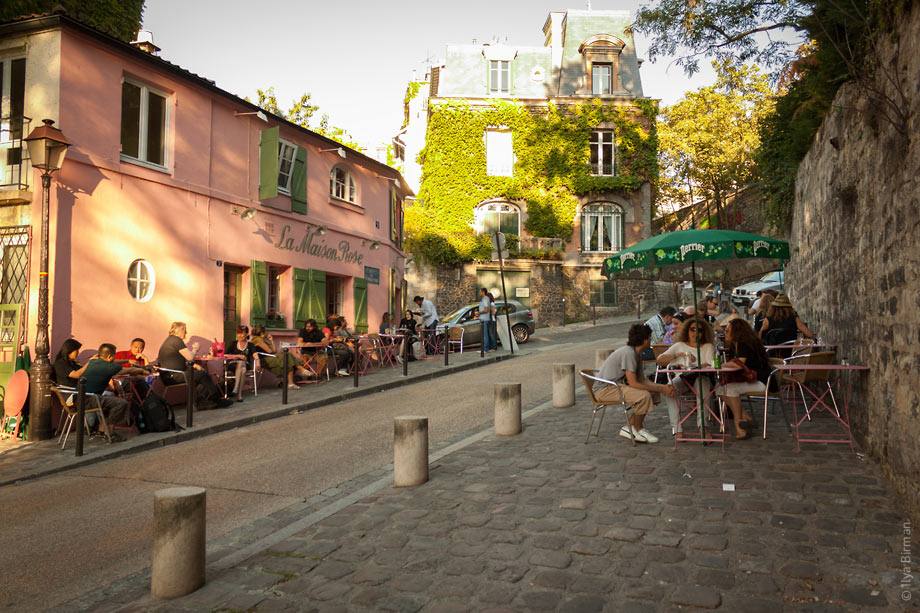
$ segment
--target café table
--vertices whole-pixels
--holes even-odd
[[[438,326],[434,329],[430,329],[418,328],[417,331],[422,341],[425,352],[425,356],[421,357],[416,356],[418,360],[433,359],[437,359],[438,347],[438,336],[446,334],[447,326]]]
[[[806,390],[813,401],[811,407],[805,406],[805,411],[801,418],[798,417],[797,403],[793,403],[793,435],[796,440],[796,452],[800,451],[800,443],[847,443],[855,454],[849,417],[849,405],[853,383],[852,374],[870,370],[869,367],[845,364],[804,364],[788,363],[776,367],[770,378],[779,373],[790,375],[800,373],[826,373],[827,384],[820,393],[801,383],[797,383],[801,389]],[[800,432],[800,426],[807,420],[811,421],[812,416],[824,412],[828,413],[834,421],[842,426],[842,432],[830,433]],[[839,403],[833,392],[835,387],[839,392]],[[826,401],[829,396],[831,404]],[[766,432],[764,427],[764,437],[766,437]],[[767,384],[769,390],[770,379]]]
[[[226,384],[226,366],[228,361],[243,359],[240,357],[224,355],[219,356],[213,355],[206,355],[204,356],[197,356],[193,359],[197,364],[201,365],[222,391],[224,399],[228,397],[228,387]]]
[[[314,379],[299,382],[301,383],[312,383],[319,382],[321,375],[321,371],[325,371],[327,380],[330,379],[329,373],[328,360],[332,359],[333,366],[336,366],[335,357],[330,344],[320,342],[299,344],[291,343],[282,343],[281,349],[297,349],[300,353],[300,365],[305,368],[314,375]],[[327,356],[327,363],[320,364],[318,356]],[[305,356],[304,349],[308,352]]]
[[[696,400],[696,395],[694,394],[690,411],[683,418],[679,417],[679,423],[682,431],[675,434],[675,449],[678,442],[716,442],[721,444],[724,451],[724,442],[728,435],[726,431],[724,409],[719,401],[718,413],[712,408],[711,403],[717,385],[713,384],[701,404],[706,408],[707,416],[718,424],[718,432],[713,432],[711,428],[707,430],[707,436],[691,434],[683,431],[683,424],[699,411]],[[686,373],[711,374],[718,378],[724,374],[741,370],[732,366],[724,365],[720,368],[708,367],[685,367],[668,369],[668,373],[681,375]],[[681,402],[678,397],[678,414],[680,415]],[[698,385],[697,381],[693,381],[693,385]]]

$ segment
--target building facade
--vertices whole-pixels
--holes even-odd
[[[410,291],[438,297],[439,309],[448,310],[475,299],[475,293],[451,291],[438,278],[451,277],[448,271],[421,270],[426,267],[452,269],[464,288],[489,287],[497,297],[502,293],[495,283],[498,263],[490,259],[489,236],[497,230],[513,237],[506,279],[508,295],[533,308],[543,324],[561,318],[562,298],[566,299],[569,317],[585,317],[593,304],[615,311],[633,310],[645,289],[604,281],[599,266],[607,256],[650,235],[653,186],[657,171],[656,101],[644,97],[628,11],[570,10],[550,13],[544,25],[545,44],[541,47],[523,47],[496,40],[485,44],[447,45],[445,59],[432,67],[423,81],[411,83],[406,98],[407,124],[394,141],[411,185],[417,178],[419,197],[407,211],[408,248],[417,260],[409,276]],[[557,278],[551,286],[537,279]]]
[[[35,344],[42,187],[37,172],[31,171],[21,139],[44,118],[53,118],[72,144],[63,166],[53,177],[50,199],[50,331],[52,355],[66,338],[75,337],[89,349],[108,341],[125,348],[134,336],[144,337],[154,357],[173,320],[186,321],[191,335],[203,341],[233,338],[238,324],[267,324],[276,338],[292,340],[305,319],[341,313],[359,331],[376,327],[384,311],[400,311],[403,300],[402,202],[411,192],[398,172],[356,151],[275,116],[156,56],[152,44],[127,44],[59,14],[0,24],[0,65],[2,69],[0,227],[2,254],[2,362],[9,363],[20,348]]]

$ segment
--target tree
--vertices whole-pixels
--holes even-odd
[[[774,102],[766,75],[755,67],[734,65],[727,61],[712,63],[718,75],[715,85],[687,93],[682,100],[662,110],[658,128],[661,170],[660,193],[662,199],[689,204],[696,199],[706,199],[713,204],[715,214],[719,212],[728,194],[754,181],[758,173],[754,155],[760,143],[759,134],[764,117],[772,112]]]
[[[4,0],[0,5],[0,22],[37,14],[52,14],[59,5],[64,9],[64,14],[101,31],[126,41],[132,41],[141,27],[145,1],[141,0]]]
[[[274,87],[270,87],[266,90],[256,89],[258,99],[256,103],[259,107],[285,120],[313,131],[353,149],[360,150],[359,144],[345,129],[330,125],[328,114],[323,114],[318,126],[311,126],[310,121],[314,114],[319,110],[318,106],[310,104],[311,93],[304,93],[299,100],[293,103],[288,111],[282,111],[279,107]],[[246,101],[251,102],[247,96]]]
[[[781,66],[788,63],[802,42],[803,19],[811,14],[811,0],[659,0],[656,5],[641,8],[637,13],[634,30],[653,36],[648,55],[653,61],[657,56],[682,55],[676,62],[689,74],[696,72],[701,58],[708,57],[745,63],[753,61],[765,66]]]

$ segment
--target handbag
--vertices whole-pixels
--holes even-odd
[[[757,380],[757,373],[753,370],[737,359],[732,359],[727,363],[739,369],[740,370],[727,372],[722,374],[723,380],[726,383],[751,383]]]

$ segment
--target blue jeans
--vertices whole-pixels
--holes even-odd
[[[486,351],[495,350],[497,347],[497,340],[495,334],[494,322],[480,320],[482,323],[483,336],[482,340],[483,346],[483,350]]]

